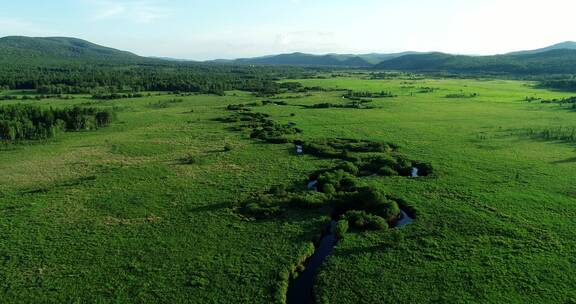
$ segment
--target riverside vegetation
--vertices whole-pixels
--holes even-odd
[[[314,285],[314,300],[319,303],[456,303],[460,302],[571,303],[576,300],[575,236],[576,194],[573,187],[576,165],[573,142],[575,112],[566,110],[566,103],[529,102],[527,97],[537,100],[568,100],[574,92],[551,91],[527,81],[429,78],[399,73],[376,78],[371,73],[341,74],[332,76],[296,78],[289,74],[266,83],[266,89],[247,87],[258,80],[235,81],[216,89],[191,90],[197,94],[167,94],[168,86],[143,87],[139,92],[97,92],[79,77],[76,93],[44,88],[42,94],[65,94],[40,99],[2,99],[0,121],[13,130],[34,130],[3,137],[0,153],[0,274],[0,302],[109,302],[284,303],[290,276],[297,273],[314,250],[313,244],[331,219],[339,220],[335,230],[341,238],[328,260],[321,267]],[[399,229],[390,229],[401,207],[417,217],[412,224]],[[313,107],[323,103],[344,105],[356,99],[370,99],[371,108]],[[40,92],[5,87],[0,96],[34,96]],[[300,141],[305,154],[299,156],[294,153],[294,141]],[[412,166],[428,177],[409,178]],[[309,181],[316,181],[317,192],[308,190]],[[140,68],[147,77],[153,77],[146,68]]]

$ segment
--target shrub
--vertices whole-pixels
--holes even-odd
[[[353,175],[358,175],[359,171],[358,167],[353,163],[351,162],[345,161],[336,167],[337,170],[343,170],[343,171]]]
[[[330,171],[322,173],[318,178],[318,184],[320,191],[324,192],[326,191],[325,186],[330,185],[337,191],[354,191],[356,185],[354,176],[342,170],[336,170],[334,171]]]
[[[397,165],[396,163],[395,170],[402,176],[410,176],[412,171],[413,166],[412,161],[403,156],[399,156],[398,158],[397,156]]]
[[[332,195],[336,194],[337,191],[333,184],[328,184],[323,186],[323,192],[328,195]]]
[[[347,220],[350,227],[360,230],[379,230],[388,229],[388,224],[382,217],[375,215],[370,214],[364,211],[354,210],[346,212],[343,216],[343,219]]]
[[[392,168],[388,166],[384,166],[379,169],[378,170],[378,175],[385,176],[397,176],[398,174],[399,173]]]
[[[390,200],[388,200],[385,204],[378,206],[379,211],[378,209],[376,212],[378,214],[388,221],[394,220],[400,216],[401,212],[400,208],[397,202]]]
[[[223,150],[224,152],[228,152],[233,150],[233,146],[229,144],[225,144]]]
[[[311,191],[306,191],[301,193],[297,194],[291,199],[290,204],[297,207],[310,209],[315,208],[321,207],[326,204],[327,198],[325,194],[319,192]]]
[[[431,164],[429,163],[420,162],[416,162],[412,165],[418,169],[418,175],[421,176],[427,176],[432,174],[433,172],[433,168]]]
[[[270,188],[269,193],[275,196],[281,197],[287,195],[287,190],[285,185],[281,184],[282,185],[275,185]]]
[[[378,174],[380,173],[380,169],[384,167],[395,168],[398,166],[398,161],[390,156],[391,155],[381,155],[383,156],[378,156],[367,160],[361,163],[360,166],[362,170],[370,172],[374,174]]]
[[[185,164],[193,164],[197,163],[197,159],[194,155],[190,154],[187,154],[186,156],[182,158],[182,163]]]
[[[265,141],[272,144],[285,144],[291,142],[291,140],[285,137],[268,137],[270,138],[266,138]]]
[[[280,214],[281,210],[279,206],[264,206],[260,204],[255,202],[256,203],[250,203],[245,205],[242,209],[243,213],[258,218],[266,218],[275,216],[279,214]]]
[[[340,219],[336,224],[334,230],[334,232],[339,239],[342,239],[348,230],[349,228],[349,224],[348,220],[344,219]]]

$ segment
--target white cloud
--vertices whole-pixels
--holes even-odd
[[[90,5],[94,12],[92,16],[92,20],[120,19],[124,21],[139,23],[150,23],[161,19],[166,18],[170,15],[171,11],[157,1],[145,0],[122,0],[118,1],[106,0],[89,0],[85,1]]]
[[[18,35],[33,36],[61,36],[63,33],[53,30],[41,25],[23,21],[19,19],[11,18],[0,18],[0,36]]]

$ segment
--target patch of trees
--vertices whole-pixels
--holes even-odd
[[[448,94],[444,97],[447,98],[455,98],[453,99],[462,98],[474,98],[478,96],[480,96],[476,93],[466,93],[460,92],[462,93],[454,93]]]
[[[351,91],[349,90],[343,97],[348,99],[355,100],[359,100],[362,98],[388,98],[397,97],[396,95],[389,91],[374,92],[364,91]]]
[[[547,88],[566,91],[576,91],[576,78],[571,78],[573,79],[552,80],[545,81],[541,83],[541,86]]]
[[[30,105],[16,104],[18,105],[9,105],[0,107],[0,141],[7,141],[32,140],[39,140],[53,138],[59,131],[70,131],[93,130],[108,126],[112,121],[114,116],[111,111],[88,107],[76,107],[61,109],[46,108]]]
[[[415,217],[416,210],[403,201],[389,197],[373,187],[362,187],[359,178],[376,174],[387,176],[399,175],[408,177],[414,167],[418,168],[421,177],[433,173],[431,164],[411,161],[397,152],[397,148],[394,144],[364,140],[337,138],[303,142],[299,140],[293,142],[303,146],[304,153],[324,158],[340,160],[335,167],[315,172],[309,178],[307,187],[303,187],[305,183],[294,185],[289,188],[284,185],[274,186],[264,193],[255,193],[245,200],[239,202],[238,211],[247,216],[259,219],[284,216],[289,208],[310,209],[329,208],[333,216],[338,218],[339,236],[343,235],[350,229],[362,231],[384,229],[394,225],[400,219],[401,213],[400,206],[410,209],[411,215]],[[302,131],[291,125],[278,124],[271,120],[267,114],[252,112],[244,106],[231,106],[230,110],[236,111],[233,115],[218,120],[226,122],[243,122],[238,131],[249,129],[251,138],[263,140],[269,143],[289,143],[289,135],[296,135]]]
[[[320,140],[304,142],[304,152],[321,158],[338,159],[345,161],[338,168],[358,176],[369,176],[374,174],[384,176],[410,176],[413,168],[418,168],[420,176],[426,176],[433,173],[432,166],[428,163],[413,161],[410,160],[403,155],[397,152],[398,147],[394,144],[364,140],[346,139],[325,139]],[[310,177],[312,181],[318,177],[315,174]]]
[[[550,128],[529,128],[524,131],[525,134],[530,137],[536,139],[550,141],[576,142],[576,127],[552,127]]]
[[[176,98],[172,99],[166,100],[162,100],[152,103],[149,104],[149,107],[156,108],[167,108],[175,104],[181,103],[185,100],[177,98]]]
[[[372,102],[371,100],[362,100],[358,102],[356,102],[356,101],[348,103],[343,104],[329,103],[321,103],[310,105],[303,105],[303,107],[311,109],[318,109],[339,108],[364,109],[372,109],[376,107],[369,105],[366,104]]]
[[[46,99],[62,99],[67,100],[74,99],[74,97],[73,96],[63,95],[0,95],[0,101],[7,100],[20,100],[25,101],[34,100],[38,101]]]
[[[248,91],[260,96],[270,96],[278,93],[283,90],[282,86],[293,88],[299,87],[294,84],[283,85],[276,83],[279,79],[304,77],[308,72],[300,68],[290,67],[216,65],[185,63],[179,63],[158,61],[138,64],[117,62],[107,65],[90,63],[39,62],[28,62],[24,60],[17,62],[11,62],[0,65],[0,87],[7,89],[24,89],[35,90],[40,94],[92,94],[96,92],[115,93],[135,93],[143,91],[184,92],[216,94],[223,95],[225,91],[234,90]]]
[[[437,88],[427,87],[420,87],[418,91],[418,93],[433,93],[436,89]]]
[[[372,72],[374,73],[370,73],[370,79],[374,80],[391,79],[395,79],[403,75],[401,74],[403,73],[395,72]]]
[[[338,159],[342,160],[335,167],[315,172],[308,178],[308,187],[304,188],[300,185],[295,185],[289,189],[284,186],[274,186],[267,192],[263,194],[257,194],[240,203],[239,211],[249,216],[257,218],[265,218],[283,216],[289,208],[311,209],[326,208],[331,210],[332,217],[338,218],[338,235],[342,236],[350,229],[360,231],[385,229],[394,225],[399,220],[401,213],[400,206],[409,210],[410,214],[415,218],[416,210],[400,199],[390,197],[373,187],[361,186],[360,177],[376,174],[409,176],[412,167],[418,167],[424,176],[432,173],[432,166],[426,163],[414,162],[395,152],[396,146],[389,144],[364,140],[342,139],[327,139],[303,143],[305,153],[312,154],[323,158]]]
[[[101,100],[113,100],[122,99],[137,98],[148,97],[152,95],[150,93],[146,94],[142,93],[112,93],[108,94],[104,93],[97,93],[92,95],[92,99]]]
[[[269,119],[269,115],[262,113],[253,113],[243,105],[229,105],[227,109],[237,111],[234,114],[227,117],[219,118],[218,121],[229,123],[233,123],[242,122],[243,124],[237,127],[236,130],[241,131],[248,130],[250,133],[250,138],[262,140],[269,143],[278,144],[288,143],[292,141],[291,136],[298,134],[303,131],[291,124],[287,124],[287,125],[275,123],[273,120]]]
[[[543,101],[541,100],[543,99],[539,98],[533,96],[529,96],[531,97],[526,96],[524,99],[524,101],[528,102],[539,101]]]
[[[549,103],[568,104],[576,104],[576,96],[571,96],[573,97],[569,97],[557,99],[558,98],[547,100],[541,100],[541,103]]]

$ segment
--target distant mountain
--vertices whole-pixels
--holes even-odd
[[[576,50],[568,49],[553,49],[548,51],[529,53],[522,53],[488,56],[474,56],[454,55],[439,53],[408,55],[385,61],[375,66],[374,69],[387,70],[395,70],[417,72],[439,72],[462,73],[482,73],[505,74],[571,74],[576,73]]]
[[[521,51],[513,52],[506,54],[509,55],[528,55],[533,54],[542,53],[554,50],[560,50],[565,49],[572,50],[576,50],[576,42],[571,41],[567,41],[565,42],[559,43],[554,45],[543,48],[533,50]]]
[[[400,57],[407,55],[422,54],[426,54],[422,52],[416,52],[406,51],[408,52],[392,53],[383,53],[385,54],[377,53],[365,54],[357,55],[357,56],[374,65],[378,64],[384,61]]]
[[[297,52],[297,53],[284,54],[250,58],[245,58],[233,60],[214,60],[209,62],[218,63],[230,63],[247,64],[270,65],[294,65],[317,66],[350,67],[370,67],[383,61],[410,54],[417,54],[414,52],[408,52],[388,54],[380,54],[376,53],[355,55],[356,54],[337,54],[315,55]]]
[[[506,74],[576,74],[576,42],[564,42],[552,46],[536,50],[516,52],[502,55],[486,56],[470,56],[439,53],[419,53],[411,52],[388,54],[336,54],[316,55],[301,53],[296,53],[232,60],[216,60],[211,63],[235,64],[313,66],[367,68],[420,72],[481,73]],[[81,39],[61,37],[35,38],[31,37],[11,36],[0,38],[0,65],[10,66],[27,64],[37,66],[71,64],[124,65],[140,64],[187,65],[188,61],[165,58],[154,58],[142,57],[131,53],[95,44]]]
[[[154,56],[150,56],[147,58],[163,60],[165,61],[180,62],[195,62],[197,61],[186,59],[175,58],[169,57],[162,57]]]
[[[361,58],[354,56],[332,54],[326,55],[314,55],[302,53],[293,53],[289,54],[285,54],[252,58],[245,58],[228,61],[228,63],[250,64],[267,65],[295,65],[318,66],[331,66],[354,67],[368,67],[372,65]]]
[[[11,36],[0,38],[0,63],[11,63],[56,61],[61,62],[97,62],[101,63],[130,62],[140,62],[153,60],[138,56],[132,53],[102,46],[83,40],[74,38],[56,37],[39,38],[18,36]]]

